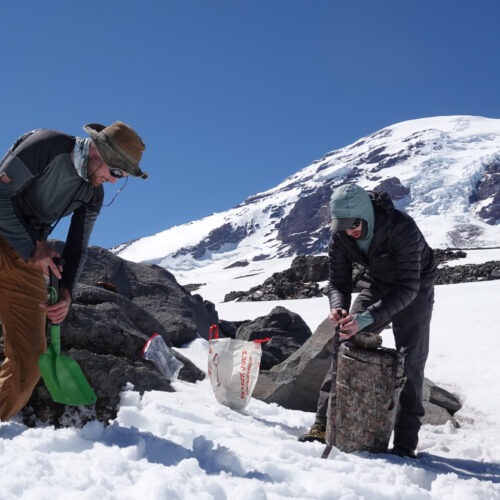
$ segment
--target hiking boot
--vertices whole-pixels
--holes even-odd
[[[410,458],[414,459],[418,457],[417,456],[414,450],[410,448],[402,446],[394,446],[390,452],[391,454],[396,455],[403,458]]]
[[[297,439],[301,442],[307,442],[318,441],[325,444],[326,424],[316,423],[312,425],[310,430]]]

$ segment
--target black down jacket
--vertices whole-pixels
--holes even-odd
[[[365,272],[357,285],[358,289],[374,288],[382,299],[368,307],[375,323],[383,323],[410,304],[421,290],[433,288],[436,272],[436,267],[433,253],[415,222],[410,216],[395,208],[389,196],[382,192],[368,192],[374,208],[375,218],[374,235],[367,256],[362,253],[355,241],[342,231],[332,233],[329,245],[330,276],[328,290],[328,295],[331,309],[338,308],[349,310],[353,290],[352,279],[353,262],[365,267]]]

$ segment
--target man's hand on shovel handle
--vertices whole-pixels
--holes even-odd
[[[40,304],[41,308],[46,311],[48,319],[54,324],[59,324],[63,322],[67,315],[72,301],[70,292],[64,287],[59,288],[59,298],[56,303],[51,305],[47,304]]]
[[[36,241],[36,246],[31,259],[42,271],[44,275],[48,276],[50,272],[53,272],[57,279],[61,279],[62,267],[57,262],[61,255],[55,250],[45,241]]]

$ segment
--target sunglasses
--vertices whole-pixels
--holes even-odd
[[[118,179],[119,179],[125,176],[124,175],[123,171],[117,168],[113,168],[109,167],[109,171],[111,176]]]
[[[356,218],[354,222],[348,229],[354,230],[355,229],[361,224],[361,218]]]

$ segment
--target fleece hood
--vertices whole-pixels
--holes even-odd
[[[355,184],[348,184],[338,187],[333,191],[330,202],[330,208],[332,220],[337,219],[352,219],[361,218],[367,223],[367,231],[362,240],[372,241],[375,221],[374,209],[369,194],[362,188]]]

